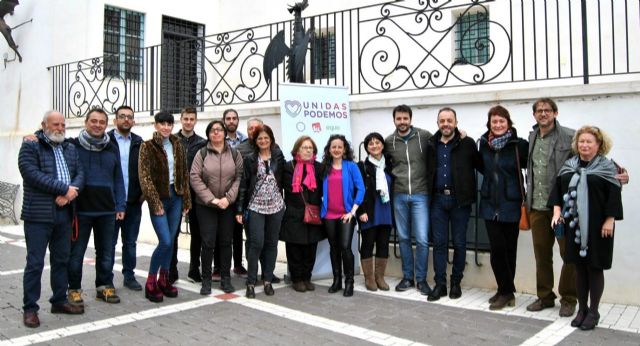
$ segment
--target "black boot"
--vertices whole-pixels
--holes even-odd
[[[340,251],[331,247],[330,252],[330,256],[333,274],[333,282],[328,291],[330,293],[335,293],[341,290],[342,288],[341,255]]]
[[[345,297],[349,297],[353,296],[354,286],[354,280],[352,279],[345,279],[345,287],[343,292],[343,296]]]
[[[350,249],[342,252],[342,256],[344,275],[345,273],[345,288],[343,292],[343,297],[349,297],[353,296],[354,284],[354,258],[353,254]]]

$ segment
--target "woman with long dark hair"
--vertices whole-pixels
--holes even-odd
[[[484,179],[482,183],[479,216],[484,219],[490,243],[490,261],[498,288],[497,292],[490,300],[490,310],[501,310],[505,306],[515,306],[515,281],[517,245],[519,233],[519,223],[523,198],[521,186],[523,179],[520,167],[526,167],[528,152],[528,142],[518,137],[507,109],[499,105],[491,108],[487,116],[487,132],[480,138],[479,151],[482,158]]]
[[[236,213],[236,219],[239,223],[243,223],[247,232],[247,248],[248,276],[246,284],[246,298],[255,298],[255,286],[257,281],[258,265],[261,257],[263,258],[262,267],[264,291],[266,295],[274,295],[274,290],[271,284],[277,256],[277,248],[281,223],[285,207],[282,190],[282,175],[284,164],[284,159],[280,150],[276,148],[275,139],[271,128],[266,125],[259,125],[249,140],[255,150],[244,159],[244,172],[240,187]],[[249,218],[244,218],[244,214]]]
[[[365,193],[365,189],[361,174],[357,165],[353,160],[353,150],[344,135],[334,134],[329,139],[324,149],[323,160],[326,170],[323,182],[323,202],[321,210],[321,214],[330,246],[330,253],[333,275],[333,283],[327,292],[335,293],[342,289],[342,273],[344,269],[345,283],[343,296],[348,297],[353,296],[354,276],[354,255],[351,247],[356,221],[355,215],[358,208],[363,201]]]

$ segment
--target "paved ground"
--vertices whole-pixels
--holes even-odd
[[[0,230],[0,345],[52,344],[57,345],[184,345],[208,343],[219,345],[307,344],[312,345],[410,344],[443,345],[583,345],[640,345],[640,314],[637,306],[603,304],[601,308],[602,319],[599,328],[587,333],[569,327],[570,318],[558,318],[558,307],[538,313],[528,313],[524,307],[535,299],[529,295],[517,295],[517,306],[500,312],[489,312],[487,300],[494,292],[468,287],[463,288],[463,298],[456,300],[445,298],[432,304],[415,291],[400,293],[392,292],[366,292],[361,277],[356,278],[356,293],[351,299],[327,292],[328,280],[316,281],[317,291],[300,294],[285,285],[276,285],[276,295],[267,298],[258,288],[257,298],[250,300],[243,297],[244,285],[242,278],[232,278],[237,294],[223,294],[216,285],[211,296],[199,296],[199,286],[180,280],[178,298],[155,304],[148,302],[142,293],[123,289],[118,257],[115,282],[123,303],[110,305],[95,300],[93,250],[89,249],[86,254],[83,280],[86,314],[77,316],[52,315],[47,300],[50,294],[48,267],[44,272],[40,317],[42,325],[37,329],[27,329],[21,323],[22,284],[25,250],[22,228],[18,226],[2,226]],[[137,275],[142,283],[146,275],[152,246],[140,245]],[[285,264],[278,264],[277,275],[283,276]],[[181,274],[186,274],[187,263],[180,263]],[[180,253],[180,260],[188,258],[188,254]],[[388,278],[394,284],[396,279]]]

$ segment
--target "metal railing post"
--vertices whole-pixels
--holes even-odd
[[[583,65],[583,84],[589,84],[589,72],[588,45],[587,22],[587,14],[586,12],[587,8],[586,4],[586,0],[581,0],[581,4],[582,38],[582,43]]]

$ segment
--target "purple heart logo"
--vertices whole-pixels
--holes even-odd
[[[285,103],[285,109],[288,114],[293,118],[294,118],[299,115],[300,111],[301,111],[302,107],[300,102],[295,100],[286,100]]]

